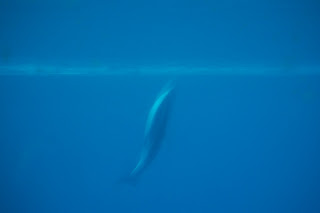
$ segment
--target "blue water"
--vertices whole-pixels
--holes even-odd
[[[86,77],[82,76],[60,77],[3,77],[0,82],[2,103],[0,108],[1,142],[1,212],[200,212],[316,212],[320,211],[319,154],[320,98],[319,77],[255,77],[251,76],[237,77],[182,77],[177,80],[177,96],[164,145],[150,168],[142,177],[136,187],[115,184],[118,178],[127,173],[135,165],[143,140],[144,128],[147,112],[159,90],[166,81],[166,77]]]
[[[319,16],[320,4],[313,0],[239,0],[231,0],[227,1],[217,0],[156,0],[152,1],[142,0],[109,0],[104,2],[93,0],[62,0],[48,1],[34,0],[30,1],[20,0],[0,0],[0,24],[1,28],[0,39],[0,52],[5,61],[13,62],[63,64],[113,64],[124,66],[130,65],[177,64],[195,64],[200,65],[223,64],[259,64],[298,65],[319,64],[320,54],[320,39]]]
[[[87,212],[252,212],[320,212],[320,109],[320,37],[319,18],[320,4],[313,0],[211,1],[142,1],[92,1],[68,0],[46,1],[0,0],[0,213]],[[148,112],[161,88],[173,77],[176,81],[176,96],[163,145],[157,157],[135,186],[118,184],[119,180],[135,166],[144,140],[144,130]],[[92,67],[108,67],[108,71],[114,71],[132,67],[136,72],[118,75],[109,73],[79,73],[67,74],[57,67],[85,67],[87,72]],[[182,66],[178,73],[167,73],[166,67]],[[246,73],[244,68],[258,66],[260,70]],[[57,73],[47,73],[38,65],[53,69]],[[275,67],[286,71],[278,74],[267,67]],[[210,67],[208,72],[197,72],[197,67]],[[143,66],[152,68],[143,73],[138,72]],[[223,67],[232,67],[232,72],[224,73]],[[153,68],[165,70],[153,75]],[[312,72],[307,71],[307,67],[315,67]],[[212,67],[221,68],[218,73]]]

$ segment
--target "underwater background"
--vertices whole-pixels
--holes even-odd
[[[0,0],[0,212],[173,212],[320,212],[320,42],[320,3],[314,0],[266,0],[256,1],[174,0],[170,1],[118,0],[99,1],[73,0],[64,1],[16,0]],[[163,144],[158,155],[136,185],[119,184],[118,180],[134,168],[143,144],[145,123],[151,106],[164,85],[173,78],[176,83],[176,95]]]

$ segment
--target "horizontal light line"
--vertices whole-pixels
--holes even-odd
[[[192,67],[182,66],[139,66],[131,68],[114,68],[106,66],[96,67],[69,67],[26,65],[12,65],[10,66],[0,66],[0,75],[320,75],[320,66],[313,66],[285,67],[239,66],[227,67],[229,66]]]

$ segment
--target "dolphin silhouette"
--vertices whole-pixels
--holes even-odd
[[[155,158],[159,151],[165,135],[170,112],[172,106],[172,102],[174,98],[174,90],[175,86],[173,81],[169,81],[163,88],[153,104],[149,112],[145,127],[144,144],[140,153],[138,161],[131,173],[124,178],[122,178],[120,182],[125,182],[136,186],[137,181],[142,173],[148,168],[150,164]]]

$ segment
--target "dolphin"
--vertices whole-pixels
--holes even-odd
[[[136,185],[137,182],[142,173],[147,169],[158,153],[162,144],[164,138],[169,117],[171,110],[174,97],[174,91],[175,85],[172,80],[165,85],[156,99],[153,104],[149,112],[146,123],[145,130],[144,139],[144,143],[140,154],[139,159],[133,170],[126,177],[121,180],[121,182],[125,182],[134,185]]]

